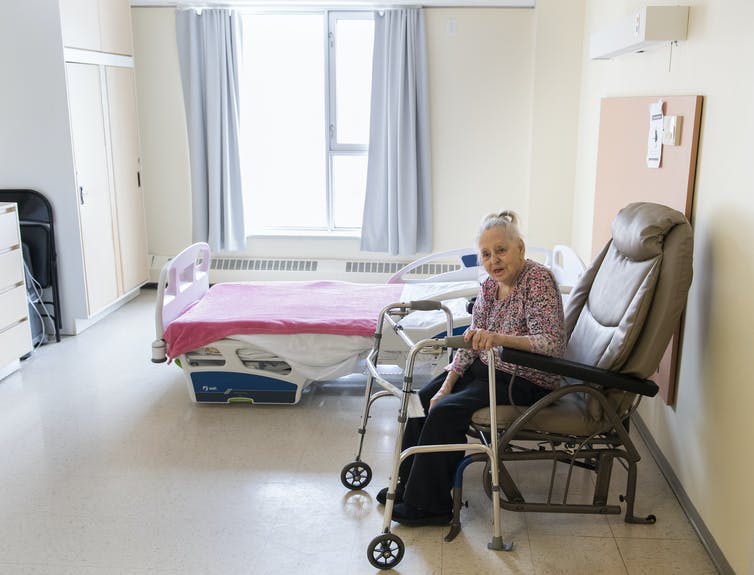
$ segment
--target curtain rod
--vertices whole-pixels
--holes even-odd
[[[204,8],[219,7],[257,7],[286,9],[301,8],[353,8],[386,9],[399,7],[452,8],[534,8],[537,0],[426,0],[422,2],[403,0],[385,0],[378,2],[363,0],[332,0],[328,1],[316,0],[281,1],[275,2],[268,0],[199,0],[195,1],[155,0],[130,0],[130,7],[200,7]]]

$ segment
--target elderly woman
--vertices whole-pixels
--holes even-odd
[[[489,405],[488,356],[486,350],[502,346],[531,351],[552,356],[562,356],[565,350],[565,336],[562,302],[558,287],[552,273],[543,265],[525,258],[525,246],[518,227],[516,213],[505,211],[487,216],[482,222],[478,238],[479,257],[489,276],[483,283],[474,305],[471,325],[463,337],[471,343],[471,349],[459,350],[447,371],[424,386],[419,393],[427,417],[409,419],[403,439],[403,448],[419,445],[463,443],[474,411]],[[435,452],[415,455],[406,459],[400,468],[392,519],[404,525],[444,524],[450,522],[452,505],[451,490],[455,469],[463,456],[462,452]],[[513,402],[518,405],[531,405],[558,385],[557,376],[526,368],[520,368],[512,389]],[[496,353],[495,362],[498,403],[509,404],[509,385],[514,366],[502,362]],[[385,504],[387,492],[387,487],[377,494],[378,502]]]

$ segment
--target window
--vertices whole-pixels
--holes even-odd
[[[241,73],[241,136],[242,172],[247,228],[253,234],[332,234],[357,235],[360,229],[366,180],[371,84],[373,21],[370,12],[318,12],[314,13],[257,13],[245,15],[243,25],[244,40]]]

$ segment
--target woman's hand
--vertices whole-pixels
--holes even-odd
[[[468,329],[464,335],[464,341],[471,342],[473,350],[489,350],[496,346],[502,345],[501,334],[492,331],[481,329],[476,329],[474,330]]]
[[[431,399],[430,402],[429,410],[431,410],[437,402],[443,398],[451,393],[455,384],[459,377],[457,373],[450,371],[447,376],[441,387]]]
[[[430,400],[430,404],[429,409],[430,410],[434,407],[436,403],[444,397],[450,394],[450,390],[447,390],[445,386],[443,385]]]

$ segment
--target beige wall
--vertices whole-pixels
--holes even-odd
[[[481,216],[491,211],[512,208],[521,214],[530,244],[547,245],[570,240],[575,150],[572,144],[575,132],[583,11],[583,1],[571,2],[569,10],[556,0],[543,0],[537,11],[526,9],[426,9],[430,88],[432,167],[434,198],[434,250],[471,245]],[[144,186],[147,204],[150,254],[172,255],[191,242],[189,178],[185,122],[175,41],[174,8],[133,8],[134,41],[141,122]],[[273,257],[366,257],[356,239],[253,239],[248,245],[248,254]],[[554,106],[548,95],[558,89],[564,95]],[[448,20],[455,23],[455,34],[448,33]]]
[[[696,241],[695,274],[687,311],[676,407],[668,408],[660,400],[644,401],[641,411],[657,442],[730,564],[739,573],[754,573],[752,542],[754,531],[754,461],[750,457],[749,436],[754,435],[754,418],[747,413],[754,395],[747,359],[754,308],[751,287],[754,283],[754,173],[751,168],[754,103],[754,3],[747,0],[690,1],[689,38],[671,50],[668,46],[607,61],[588,61],[588,36],[648,3],[637,0],[538,0],[536,10],[470,9],[427,9],[427,24],[430,67],[435,235],[435,250],[470,244],[482,213],[509,207],[521,211],[530,244],[571,243],[586,260],[590,252],[600,99],[606,96],[684,94],[703,94],[704,103],[693,221]],[[190,241],[188,172],[172,9],[134,8],[134,23],[151,253],[172,254]],[[275,256],[350,257],[359,254],[356,240],[258,240],[249,247],[250,254]],[[455,35],[448,34],[448,19],[454,19]]]
[[[478,225],[484,214],[512,208],[524,216],[528,206],[529,161],[532,103],[534,13],[529,10],[468,9],[433,9],[425,11],[428,37],[434,213],[434,243],[436,250],[472,245]],[[455,26],[455,35],[448,33],[449,23]]]
[[[538,0],[535,12],[534,51],[535,55],[532,97],[533,114],[531,131],[530,178],[528,214],[525,220],[529,222],[529,238],[539,245],[548,247],[558,243],[571,244],[573,196],[577,149],[574,143],[578,125],[579,99],[581,81],[584,5],[583,1]]]
[[[672,49],[668,46],[607,61],[585,61],[582,78],[574,201],[573,243],[582,255],[589,255],[600,98],[607,96],[703,94],[703,113],[693,216],[695,235],[695,274],[687,310],[676,407],[667,407],[659,398],[642,403],[641,414],[702,518],[736,573],[754,573],[752,538],[754,531],[754,464],[750,439],[754,434],[754,418],[748,413],[754,397],[749,363],[754,303],[750,288],[754,283],[754,192],[754,173],[752,169],[752,131],[754,127],[754,36],[750,31],[754,15],[754,3],[747,0],[698,1],[683,2],[691,6],[687,40]],[[648,4],[637,0],[612,1],[588,0],[585,21],[585,37]]]
[[[135,64],[139,111],[143,182],[150,254],[174,255],[192,242],[190,178],[184,104],[179,70],[175,30],[174,8],[142,8],[132,10]]]

